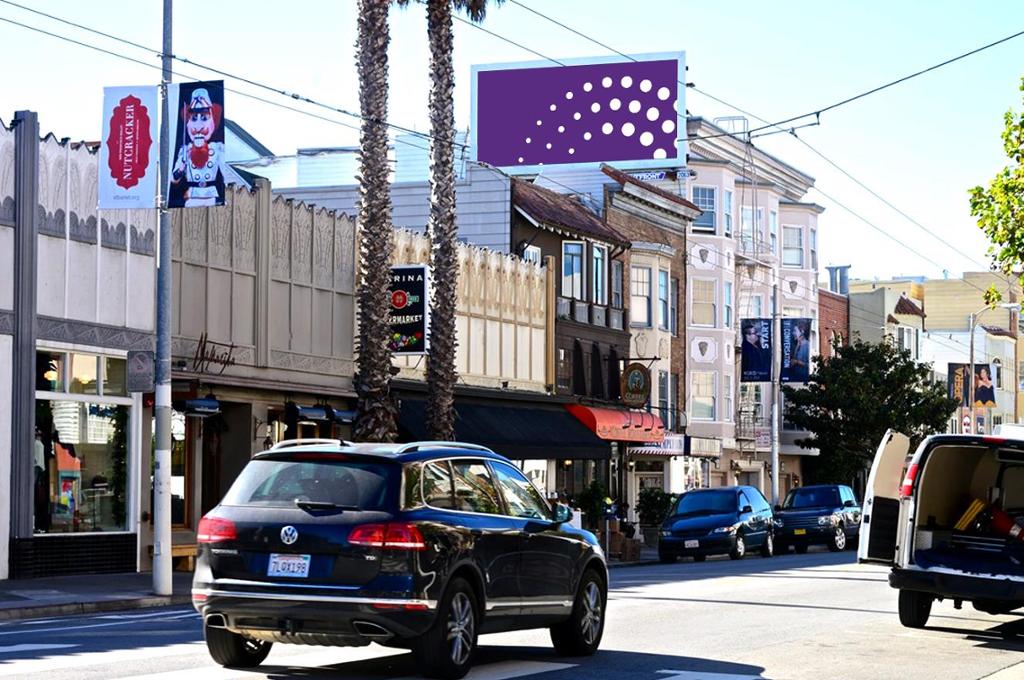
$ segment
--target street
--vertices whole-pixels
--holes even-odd
[[[1024,622],[1017,616],[994,617],[976,612],[968,605],[958,612],[950,602],[937,603],[926,631],[901,628],[896,613],[896,592],[887,586],[885,569],[857,565],[852,551],[838,554],[812,550],[809,554],[741,560],[712,559],[703,564],[687,562],[612,570],[608,622],[600,652],[592,658],[556,658],[545,630],[482,636],[475,667],[468,677],[480,680],[532,677],[542,680],[641,678],[653,680],[844,679],[973,679],[1006,680],[1024,677]],[[353,649],[277,645],[258,673],[220,669],[207,657],[198,616],[189,608],[178,607],[99,615],[13,622],[0,626],[0,677],[87,680],[93,678],[317,678],[338,677],[374,679],[417,677],[411,654],[375,646]]]

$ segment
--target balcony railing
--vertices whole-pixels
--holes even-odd
[[[762,432],[766,429],[770,430],[770,422],[768,418],[761,415],[759,410],[741,408],[736,414],[735,427],[735,437],[739,440],[756,440],[759,432]]]
[[[613,308],[606,305],[593,304],[588,302],[559,296],[556,300],[556,318],[563,320],[569,320],[615,330],[625,330],[625,310]]]
[[[764,241],[758,240],[748,237],[741,237],[737,239],[737,256],[761,260],[778,256],[771,249],[770,244]]]

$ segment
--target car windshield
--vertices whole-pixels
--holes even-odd
[[[835,507],[840,505],[838,491],[832,487],[815,488],[808,487],[793,490],[787,496],[783,504],[783,509],[794,509],[824,507]]]
[[[710,515],[715,514],[733,513],[737,511],[736,491],[701,491],[687,493],[680,497],[673,513],[678,516]]]
[[[272,507],[315,507],[368,510],[385,510],[392,506],[400,470],[397,465],[386,462],[351,461],[334,457],[325,457],[321,459],[258,459],[250,462],[236,480],[222,501],[226,505],[254,505]]]

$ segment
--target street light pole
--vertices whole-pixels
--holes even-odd
[[[969,361],[965,376],[969,383],[969,393],[968,408],[970,428],[969,432],[976,435],[976,425],[974,413],[975,393],[975,384],[974,363],[975,327],[976,317],[979,312],[970,314],[969,325]]]

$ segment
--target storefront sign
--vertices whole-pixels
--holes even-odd
[[[168,85],[169,108],[173,130],[173,153],[169,159],[170,166],[167,170],[167,208],[173,208],[221,206],[225,204],[225,177],[228,172],[224,134],[224,81],[207,81]]]
[[[98,169],[99,178],[98,205],[99,209],[143,209],[156,207],[158,150],[157,123],[157,88],[148,86],[104,88],[104,103],[102,125],[102,139]]]
[[[193,357],[192,370],[198,373],[209,373],[212,366],[220,367],[216,374],[221,375],[229,367],[235,365],[234,354],[235,348],[234,344],[226,344],[209,341],[207,333],[202,332]]]
[[[621,377],[620,391],[622,403],[631,408],[642,408],[647,404],[650,398],[651,386],[651,378],[649,369],[642,364],[634,362],[626,366]]]
[[[129,393],[140,392],[152,392],[154,388],[154,377],[155,373],[154,352],[149,350],[142,351],[129,351],[127,359],[127,389]]]
[[[391,267],[391,278],[390,291],[391,303],[389,347],[395,355],[425,355],[429,347],[429,268],[425,265],[401,265]]]

